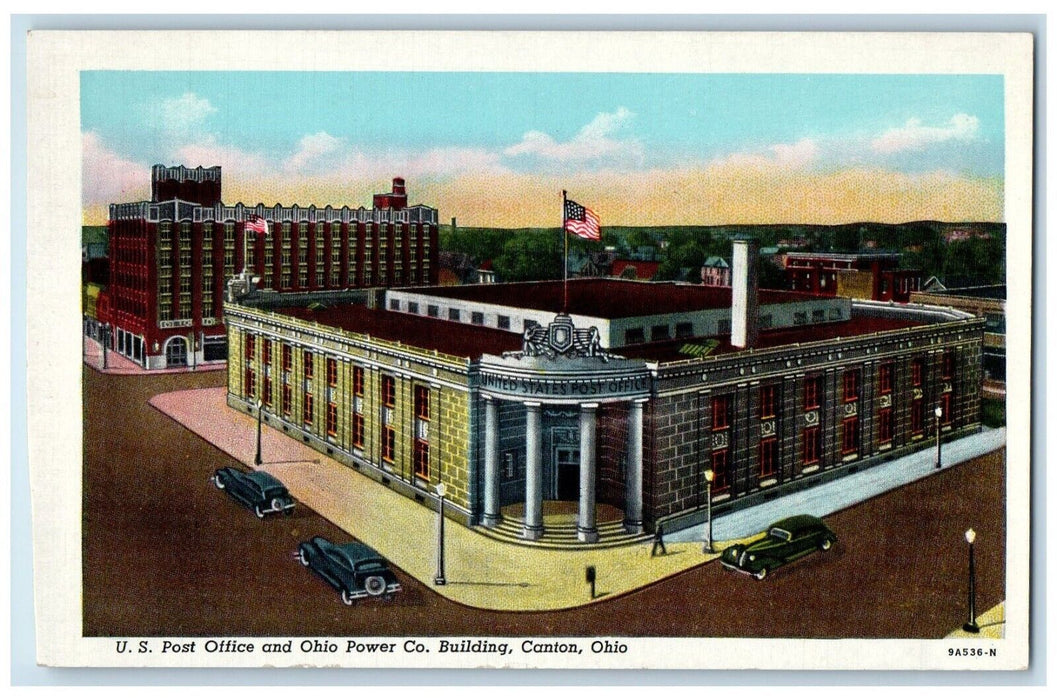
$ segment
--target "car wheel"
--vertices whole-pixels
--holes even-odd
[[[380,576],[370,576],[365,579],[364,586],[367,593],[372,596],[377,596],[381,595],[385,592],[387,587],[384,578]]]
[[[763,580],[767,576],[768,572],[767,567],[763,567],[757,571],[753,576],[758,580]]]
[[[832,540],[828,536],[821,541],[820,546],[821,551],[827,551],[831,549],[833,544]]]
[[[298,551],[298,560],[303,566],[308,567],[309,565],[309,559],[304,549],[300,548]]]
[[[256,515],[259,519],[263,519],[265,517],[265,513],[261,508],[259,505],[255,506],[254,510]]]
[[[215,474],[212,479],[217,489],[224,490],[225,486],[220,476]]]
[[[345,605],[350,606],[354,605],[355,600],[348,591],[344,590],[341,593],[341,597],[342,601]]]
[[[283,504],[281,500],[277,498],[271,500],[271,507],[273,511],[278,512],[282,512],[283,508]]]

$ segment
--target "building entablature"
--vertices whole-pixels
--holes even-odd
[[[657,369],[658,391],[662,392],[704,388],[703,383],[710,386],[734,383],[755,383],[776,377],[801,374],[868,362],[877,362],[916,353],[932,353],[955,346],[980,345],[983,340],[984,320],[970,317],[931,325],[884,331],[855,336],[728,353],[712,357],[689,359],[659,364]]]
[[[284,206],[280,204],[269,206],[263,204],[247,205],[240,203],[233,205],[217,204],[213,206],[204,206],[179,200],[170,200],[163,202],[135,202],[110,205],[110,220],[142,219],[152,223],[163,221],[189,221],[197,223],[214,222],[244,222],[255,217],[259,217],[269,221],[300,223],[369,223],[374,224],[397,223],[420,223],[437,225],[437,209],[422,205],[416,205],[402,209],[376,209],[324,206]]]
[[[619,358],[605,359],[597,357],[558,358],[536,357],[502,357],[486,355],[481,358],[473,377],[473,383],[482,395],[492,398],[513,401],[573,405],[588,403],[602,404],[648,398],[651,390],[651,375],[644,361]]]

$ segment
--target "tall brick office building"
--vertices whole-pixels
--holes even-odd
[[[670,528],[702,521],[708,505],[706,471],[713,471],[712,506],[718,512],[755,503],[934,445],[936,431],[949,438],[979,430],[983,320],[951,309],[755,289],[755,244],[735,243],[733,288],[601,279],[570,280],[566,305],[561,282],[389,289],[380,305],[357,304],[346,295],[324,293],[296,299],[284,294],[252,293],[225,305],[231,349],[227,403],[254,416],[261,400],[264,420],[405,495],[431,505],[437,483],[446,484],[452,516],[496,536],[548,541],[610,542],[664,525]],[[544,526],[543,513],[563,510],[570,515],[563,527]]]
[[[423,205],[409,206],[403,178],[394,178],[391,193],[375,195],[372,207],[222,204],[221,167],[202,168],[154,166],[151,173],[151,200],[110,205],[108,228],[111,261],[108,291],[111,348],[149,369],[220,362],[227,358],[227,338],[221,315],[225,283],[245,268],[260,278],[259,287],[284,292],[308,292],[437,283],[437,210]],[[246,229],[247,222],[267,222],[267,233]]]

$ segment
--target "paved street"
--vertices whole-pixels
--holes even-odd
[[[353,634],[654,635],[841,637],[943,637],[963,622],[965,594],[964,530],[971,525],[978,531],[978,609],[986,610],[1003,600],[1003,452],[985,456],[841,512],[826,519],[842,538],[834,553],[809,557],[760,583],[724,572],[714,563],[690,569],[632,593],[571,610],[537,613],[474,611],[439,596],[399,571],[405,590],[392,604],[372,603],[346,609],[334,591],[293,562],[291,555],[298,542],[315,534],[347,540],[339,529],[303,507],[295,517],[260,521],[207,484],[209,474],[233,460],[146,403],[154,394],[223,384],[224,373],[116,376],[85,370],[85,634],[90,635],[348,635]],[[476,585],[518,585],[497,577]],[[692,545],[672,544],[669,551]]]

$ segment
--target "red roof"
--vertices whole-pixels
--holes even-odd
[[[584,278],[569,280],[568,285],[568,313],[610,319],[696,311],[704,309],[729,308],[732,302],[732,288],[661,282],[649,283],[609,278]],[[421,288],[408,291],[426,295],[559,313],[562,309],[563,295],[563,283],[559,281],[537,282]],[[759,290],[760,305],[790,302],[821,298],[815,295],[799,292],[772,290]]]
[[[369,308],[353,304],[343,304],[324,308],[288,307],[275,309],[276,313],[286,315],[353,332],[367,334],[381,339],[462,357],[476,358],[485,353],[493,354],[522,349],[523,340],[520,334],[417,315]]]
[[[651,280],[657,273],[659,266],[658,262],[627,260],[617,260],[613,262],[611,276],[616,277],[621,277],[625,269],[629,267],[633,267],[635,271],[635,278],[641,280]]]

